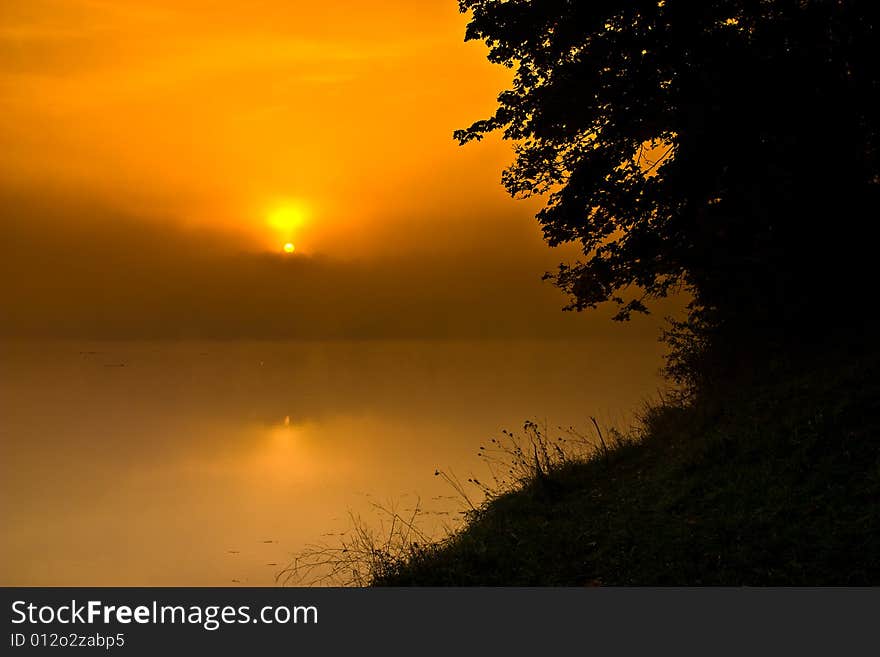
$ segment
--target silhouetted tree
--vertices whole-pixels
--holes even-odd
[[[581,310],[609,300],[618,303],[618,320],[647,310],[647,302],[686,287],[694,297],[689,328],[711,332],[714,345],[747,334],[778,341],[806,335],[822,316],[860,315],[875,302],[864,293],[866,276],[876,280],[868,231],[877,220],[878,198],[878,2],[850,0],[460,0],[460,10],[473,12],[465,37],[486,42],[490,61],[515,68],[514,84],[500,95],[496,114],[454,134],[461,144],[497,130],[516,143],[516,160],[502,178],[511,195],[548,194],[548,202],[538,216],[548,243],[581,242],[585,256],[582,262],[561,265],[550,277],[571,295],[571,308]]]

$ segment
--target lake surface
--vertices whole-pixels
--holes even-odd
[[[453,522],[460,505],[434,469],[453,470],[461,479],[486,473],[476,451],[503,429],[517,430],[528,419],[587,428],[590,414],[607,424],[626,425],[633,410],[658,390],[661,346],[654,340],[580,341],[196,342],[0,343],[0,505],[4,527],[0,549],[0,585],[274,585],[274,575],[306,544],[327,541],[350,526],[349,513],[370,517],[373,501],[403,510],[419,506]]]

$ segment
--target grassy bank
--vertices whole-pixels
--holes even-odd
[[[880,394],[878,358],[874,355],[855,359],[828,358],[800,369],[711,396],[690,407],[661,406],[650,410],[638,432],[585,460],[564,462],[478,509],[461,531],[440,542],[411,549],[407,557],[374,574],[374,585],[880,585]]]

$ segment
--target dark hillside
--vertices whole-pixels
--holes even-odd
[[[811,367],[785,373],[774,382],[756,383],[686,408],[658,407],[647,414],[640,439],[618,445],[606,456],[558,467],[546,481],[533,480],[521,490],[501,496],[473,515],[463,531],[436,545],[415,550],[408,561],[375,578],[376,585],[878,585],[880,579],[880,357],[863,355],[843,361],[840,355],[812,361]]]

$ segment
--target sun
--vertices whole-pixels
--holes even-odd
[[[308,222],[310,213],[307,207],[303,202],[297,201],[287,201],[276,205],[268,214],[267,219],[268,225],[277,230],[283,232],[290,232],[299,229]]]
[[[301,231],[310,222],[312,211],[304,201],[287,199],[276,203],[267,213],[265,219],[267,224],[271,231],[270,243],[280,244],[282,253],[293,254],[296,250],[294,240],[301,236]]]

